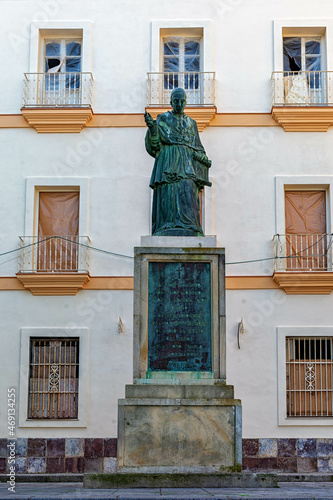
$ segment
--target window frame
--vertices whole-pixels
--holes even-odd
[[[317,19],[313,20],[297,19],[280,19],[273,21],[273,33],[274,71],[284,72],[283,61],[283,38],[286,36],[291,37],[322,36],[322,42],[321,51],[322,57],[321,62],[323,71],[326,67],[329,71],[333,60],[333,46],[329,46],[327,42],[327,32],[333,32],[333,19]]]
[[[301,42],[301,67],[300,72],[308,71],[306,68],[306,61],[307,57],[315,57],[320,59],[320,70],[314,70],[317,71],[325,71],[325,59],[323,56],[325,52],[325,35],[298,35],[292,36],[288,34],[288,35],[283,34],[282,39],[283,43],[285,38],[300,38]],[[306,42],[310,40],[314,40],[316,38],[320,38],[320,54],[306,54]],[[284,72],[288,73],[289,71],[284,69]]]
[[[54,338],[30,337],[29,375],[28,392],[28,420],[76,420],[78,416],[79,376],[79,351],[80,345],[79,338]],[[70,390],[69,385],[69,380],[73,380],[75,389],[70,392],[74,394],[72,408],[72,412],[75,416],[56,416],[50,417],[40,416],[40,412],[43,416],[47,410],[54,411],[57,407],[58,413],[62,406],[62,413],[66,413],[66,396],[65,389],[61,390],[61,381],[62,379],[65,387],[68,383],[67,391]],[[69,355],[70,365],[67,361],[69,368],[67,377],[66,373],[66,368],[61,369],[61,361],[60,352],[64,351],[64,360],[66,360],[67,342],[74,342],[75,353],[75,357],[72,361],[70,353]],[[53,360],[51,363],[52,353],[52,342],[59,342],[59,349],[53,348]],[[45,359],[45,349],[47,350],[45,343],[50,341],[48,352],[48,363]],[[44,363],[41,359],[41,346],[44,350]],[[42,380],[42,396],[39,398],[40,390],[40,380]],[[37,393],[34,387],[34,382],[37,378]],[[67,400],[69,407],[71,399],[70,394]],[[69,374],[73,372],[73,366],[75,374],[72,378]],[[35,351],[37,347],[37,362],[35,358]],[[35,397],[38,393],[37,400],[37,406]],[[54,354],[58,352],[59,358]],[[38,346],[38,342],[43,344]],[[77,398],[76,404],[73,402]],[[37,415],[32,416],[33,412]],[[42,369],[39,368],[42,363]]]
[[[20,355],[19,394],[19,416],[18,427],[53,428],[75,427],[80,428],[87,427],[87,391],[88,369],[88,355],[89,333],[88,328],[74,327],[55,328],[37,327],[23,327],[21,330]],[[29,382],[30,356],[30,338],[39,338],[43,339],[52,338],[79,338],[79,384],[78,419],[28,419]]]
[[[275,234],[285,234],[286,230],[285,225],[285,191],[288,190],[307,191],[318,190],[326,191],[326,226],[327,234],[332,233],[333,209],[333,204],[331,198],[333,191],[333,176],[275,176],[275,198],[276,202],[275,211],[276,221]]]
[[[153,20],[151,24],[151,58],[150,71],[157,73],[163,71],[163,58],[160,56],[163,55],[163,47],[162,40],[163,36],[178,36],[187,37],[198,36],[198,32],[202,38],[200,56],[201,60],[200,65],[200,72],[212,72],[212,22],[209,20],[166,20]]]
[[[39,196],[39,192],[43,191],[50,192],[52,191],[57,192],[79,191],[79,236],[88,236],[88,211],[89,189],[89,178],[81,177],[28,177],[26,180],[26,196],[25,219],[25,236],[38,236],[38,218]]]
[[[44,65],[44,40],[52,38],[79,38],[82,40],[81,63],[81,72],[91,72],[91,58],[92,46],[91,42],[92,32],[92,22],[88,21],[51,21],[47,22],[31,22],[30,45],[29,73],[45,72]]]
[[[288,426],[292,427],[299,426],[303,427],[307,426],[311,427],[315,426],[320,427],[329,426],[333,426],[333,417],[287,417],[287,407],[286,396],[287,392],[286,375],[286,337],[333,337],[333,327],[319,327],[315,326],[311,327],[299,326],[281,326],[276,328],[277,344],[277,359],[278,381],[278,426]]]

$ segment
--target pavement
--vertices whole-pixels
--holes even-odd
[[[78,482],[56,483],[19,483],[15,484],[15,493],[8,490],[9,485],[5,483],[0,483],[0,500],[79,500],[84,500],[88,499],[97,500],[113,499],[118,500],[191,500],[242,500],[246,499],[255,500],[284,500],[288,499],[299,500],[333,500],[333,482],[278,482],[278,487],[270,488],[160,488],[122,489],[83,489],[83,483]]]

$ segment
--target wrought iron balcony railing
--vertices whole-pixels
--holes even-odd
[[[192,106],[205,107],[215,106],[215,72],[167,72],[163,73],[148,73],[147,106],[170,106],[170,96],[173,89],[180,87],[185,90],[187,97],[187,105]]]
[[[286,234],[282,235],[278,234],[273,237],[273,249],[275,260],[275,271],[295,271],[299,272],[306,271],[332,271],[333,255],[333,234]]]
[[[91,107],[92,103],[92,94],[93,78],[91,73],[85,72],[74,72],[70,73],[24,73],[23,107]]]
[[[295,106],[310,106],[333,105],[333,72],[329,71],[301,71],[299,72],[273,72],[271,79],[272,105]]]
[[[19,272],[41,272],[45,273],[54,272],[62,273],[75,272],[88,273],[88,263],[89,237],[85,236],[21,236],[19,244],[20,249],[19,254]]]

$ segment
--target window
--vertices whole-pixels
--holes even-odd
[[[326,191],[321,190],[317,191],[308,190],[310,191],[285,191],[285,206],[286,248],[286,255],[296,257],[286,259],[286,268],[292,270],[323,270],[327,269],[327,251],[328,247],[326,223]]]
[[[325,79],[327,75],[322,72],[322,37],[283,37],[283,56],[284,74],[285,102],[291,104],[304,103],[310,103],[314,104],[326,102],[324,93],[327,87]]]
[[[287,417],[333,417],[333,402],[332,398],[333,390],[333,337],[286,337],[286,395]]]
[[[79,240],[79,192],[49,192],[39,192],[38,231],[38,242],[39,242],[37,254],[37,270],[42,272],[53,271],[58,271],[65,272],[78,270]],[[54,238],[54,236],[59,236],[59,238]]]
[[[320,71],[322,66],[321,59],[321,51],[322,37],[283,37],[283,49],[284,71],[290,72],[307,71]]]
[[[188,106],[199,107],[215,107],[215,74],[212,70],[211,27],[211,21],[204,20],[194,21],[157,21],[152,21],[152,32],[151,71],[148,75],[148,106],[170,106],[170,93],[175,87],[182,87],[186,92]],[[208,122],[211,118],[210,114]]]
[[[173,89],[178,87],[182,87],[186,90],[199,90],[200,54],[200,47],[201,39],[197,37],[193,38],[175,37],[163,37],[162,41],[163,47],[163,60],[164,82],[164,89]]]
[[[68,339],[52,338],[47,339],[39,338],[30,338],[30,345],[29,388],[28,409],[28,418],[37,419],[69,419],[78,417],[78,396],[79,374],[79,338],[73,338]]]
[[[280,426],[332,426],[333,418],[333,327],[301,326],[278,326],[277,330],[278,384],[278,422]]]
[[[43,71],[45,74],[44,86],[46,91],[43,95],[43,104],[79,104],[81,101],[81,58],[82,54],[81,49],[82,43],[81,39],[55,39],[44,39],[44,66]]]
[[[77,177],[72,178],[60,176],[56,178],[48,177],[31,177],[26,180],[26,190],[25,235],[19,237],[19,244],[21,248],[19,255],[19,270],[16,277],[23,283],[25,288],[35,295],[75,295],[89,279],[89,250],[88,223],[88,193],[89,179]]]
[[[79,132],[92,117],[92,86],[93,80],[91,72],[91,35],[92,29],[91,22],[52,21],[48,22],[31,22],[30,55],[29,73],[24,73],[24,91],[22,113],[29,123],[39,132]],[[38,108],[49,108],[48,115],[43,119],[44,114]]]
[[[83,428],[87,426],[87,390],[88,368],[88,329],[81,327],[63,327],[59,328],[35,327],[25,327],[21,329],[20,354],[19,406],[18,417],[18,426],[24,428]]]

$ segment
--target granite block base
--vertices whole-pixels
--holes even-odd
[[[134,396],[119,401],[118,410],[118,472],[171,473],[201,473],[234,471],[241,471],[241,448],[242,444],[241,425],[241,402],[233,398],[233,388],[229,386],[207,386],[206,391],[202,385],[197,387],[193,386],[143,386],[127,386],[125,394]]]

